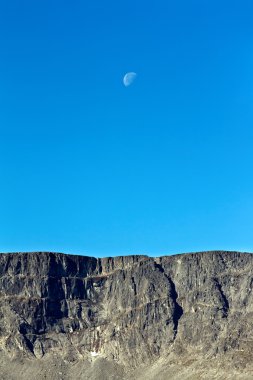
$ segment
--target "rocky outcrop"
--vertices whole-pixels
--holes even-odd
[[[245,368],[252,360],[253,333],[252,328],[253,304],[253,255],[245,253],[216,251],[185,254],[155,258],[144,256],[130,256],[99,259],[88,257],[45,252],[0,254],[0,351],[9,358],[16,359],[22,356],[34,360],[42,359],[52,354],[68,362],[103,360],[109,363],[114,363],[128,371],[165,359],[173,363],[190,358],[195,361],[217,358],[229,360],[241,368]]]

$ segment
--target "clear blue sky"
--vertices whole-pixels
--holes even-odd
[[[0,252],[17,251],[48,250],[100,256],[140,253],[154,255],[203,250],[220,249],[253,251],[253,1],[187,0],[128,1],[0,0]],[[122,85],[122,76],[130,70],[139,74],[133,84],[127,88]]]

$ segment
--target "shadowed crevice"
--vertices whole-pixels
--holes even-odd
[[[174,339],[176,339],[178,328],[179,321],[181,318],[183,314],[183,309],[179,303],[177,302],[178,296],[174,282],[169,278],[168,279],[171,285],[171,296],[175,304],[175,307],[173,315],[174,331]]]
[[[155,262],[155,267],[161,272],[162,272],[167,279],[170,285],[171,290],[169,295],[172,299],[174,304],[173,316],[172,317],[174,328],[173,326],[174,334],[174,339],[175,341],[178,332],[178,328],[179,322],[184,312],[182,307],[177,301],[178,297],[178,293],[177,293],[175,284],[172,280],[165,272],[162,266],[159,264]]]
[[[214,282],[216,286],[219,291],[221,297],[223,309],[223,314],[225,318],[227,318],[229,310],[229,302],[226,296],[223,291],[222,286],[219,282],[217,278],[216,279],[215,277]]]

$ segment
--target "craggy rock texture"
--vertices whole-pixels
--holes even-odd
[[[88,257],[45,252],[0,254],[0,369],[3,379],[73,379],[163,379],[253,379],[252,351],[253,345],[253,292],[253,254],[215,251],[152,258],[145,256],[130,256],[99,259]]]

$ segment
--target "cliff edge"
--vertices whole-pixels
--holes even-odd
[[[44,252],[0,254],[0,369],[4,379],[40,378],[45,379],[128,379],[203,379],[253,379],[252,351],[253,345],[252,319],[253,315],[253,255],[248,253],[213,251],[177,255],[154,258],[146,256],[130,256],[98,259],[91,257]]]

